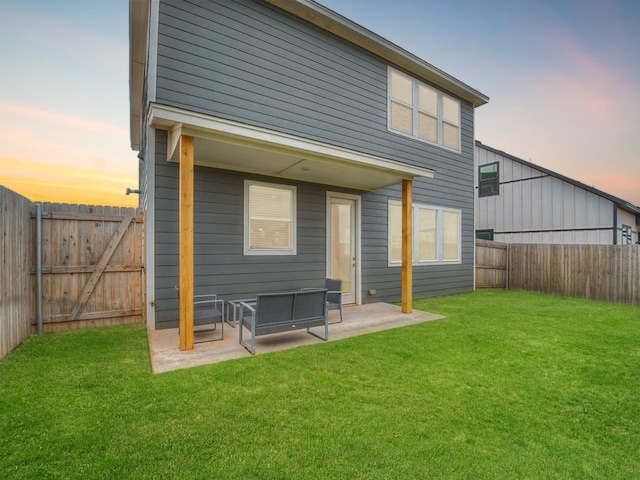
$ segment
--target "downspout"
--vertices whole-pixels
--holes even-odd
[[[38,202],[36,205],[36,278],[37,282],[36,291],[37,313],[37,325],[38,335],[43,335],[43,316],[42,293],[42,204]]]

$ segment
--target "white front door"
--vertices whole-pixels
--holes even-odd
[[[328,193],[327,232],[327,277],[342,280],[343,304],[351,304],[360,302],[359,248],[359,223],[358,219],[360,196],[334,193]]]

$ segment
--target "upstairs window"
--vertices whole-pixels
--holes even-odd
[[[478,196],[481,197],[499,195],[499,166],[498,161],[494,163],[479,166],[479,177]]]
[[[279,185],[250,181],[245,181],[245,194],[244,245],[244,255],[296,255],[296,186]]]
[[[388,127],[390,131],[414,137],[421,140],[437,144],[460,152],[460,113],[461,109],[459,101],[448,96],[436,89],[396,70],[389,68],[388,72],[389,93],[388,116]]]

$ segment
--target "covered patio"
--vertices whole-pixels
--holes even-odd
[[[178,329],[151,330],[148,334],[151,363],[153,373],[160,373],[251,356],[248,351],[239,344],[238,337],[239,327],[234,328],[225,323],[223,340],[196,344],[193,350],[180,350]],[[403,312],[401,307],[381,302],[354,306],[344,306],[343,311],[344,322],[329,324],[329,342],[365,334],[442,319],[443,316],[421,311],[414,311],[408,314]],[[324,342],[302,330],[257,337],[257,354],[261,354]],[[339,321],[339,312],[334,310],[329,312],[329,322]]]
[[[402,313],[410,315],[412,311],[413,271],[412,191],[414,179],[434,177],[434,170],[404,162],[398,159],[385,158],[275,131],[173,107],[153,104],[149,110],[148,124],[168,131],[167,160],[178,163],[179,217],[179,299],[180,350],[187,351],[194,349],[193,325],[194,265],[194,206],[195,202],[194,173],[196,165],[265,176],[369,192],[394,185],[402,185],[401,203],[402,207],[401,283]],[[361,259],[359,249],[350,262],[358,268],[355,277],[360,278]],[[354,303],[360,304],[359,291],[356,287]],[[360,243],[360,231],[354,243]],[[151,288],[150,295],[156,295]]]

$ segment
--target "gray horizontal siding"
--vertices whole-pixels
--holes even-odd
[[[299,19],[261,2],[216,0],[208,2],[162,2],[160,9],[157,98],[159,102],[277,130],[411,163],[441,169],[446,162],[455,174],[468,175],[462,156],[473,157],[473,112],[470,105],[463,103],[462,114],[463,155],[388,132],[386,114],[387,64],[377,57]]]
[[[252,296],[259,292],[279,291],[298,288],[302,285],[320,286],[326,274],[325,247],[325,215],[326,189],[322,186],[298,184],[297,203],[298,218],[297,225],[298,248],[296,256],[243,256],[243,219],[244,183],[245,176],[241,174],[201,167],[195,168],[194,220],[194,277],[196,293],[214,292],[226,299]],[[155,286],[156,324],[158,328],[177,326],[177,299],[174,288],[178,281],[178,238],[178,165],[166,161],[166,132],[157,130],[156,180],[155,265]]]
[[[326,274],[326,191],[336,188],[255,176],[201,167],[195,167],[194,268],[196,293],[216,292],[225,300],[253,296],[258,292],[280,291],[322,284]],[[280,183],[292,183],[298,186],[297,256],[243,256],[243,206],[245,177]],[[176,327],[178,318],[177,299],[174,288],[178,281],[178,165],[166,161],[166,131],[156,131],[156,157],[155,286],[156,328]],[[374,193],[362,193],[362,281],[363,301],[399,301],[401,292],[400,267],[388,267],[388,199],[400,199],[400,187],[393,187]],[[473,287],[473,230],[472,209],[463,207],[463,263],[459,265],[431,265],[414,267],[414,298],[470,291]],[[430,180],[414,181],[414,202],[461,208],[454,202],[443,203],[430,189]],[[367,294],[372,288],[378,292],[374,297]]]
[[[413,267],[413,298],[418,298],[457,293],[473,290],[474,240],[473,203],[473,194],[447,196],[433,188],[434,180],[417,180],[413,182],[413,202],[460,209],[462,213],[462,263],[449,265],[419,265]],[[362,289],[364,302],[377,301],[395,302],[401,298],[401,267],[388,267],[388,199],[401,200],[401,187],[397,186],[381,190],[375,193],[363,195],[362,224]],[[368,293],[371,289],[376,290],[376,295],[371,297]]]
[[[160,1],[157,89],[156,102],[254,125],[435,170],[435,179],[414,181],[414,202],[461,209],[463,228],[462,265],[434,265],[414,267],[414,297],[469,291],[473,289],[473,108],[462,101],[462,153],[458,153],[387,131],[387,63],[366,51],[261,1],[244,0]],[[250,257],[243,256],[243,174],[197,167],[196,176],[195,256],[197,289],[217,292],[225,298],[236,298],[263,292],[321,284],[325,274],[325,215],[327,187],[289,182],[298,185],[298,256]],[[158,131],[155,203],[156,318],[158,327],[175,326],[177,301],[172,287],[177,281],[178,196],[177,189],[177,165],[166,163],[166,133]],[[362,195],[362,288],[364,301],[396,301],[400,299],[400,268],[387,266],[387,200],[400,198],[400,186]],[[370,289],[378,290],[375,297],[367,296]]]
[[[437,175],[426,188],[433,204],[473,210],[473,108],[462,102],[462,154],[387,131],[387,63],[368,52],[263,2],[247,0],[214,0],[209,2],[161,1],[160,11],[157,102],[163,103],[320,141],[433,169]]]

